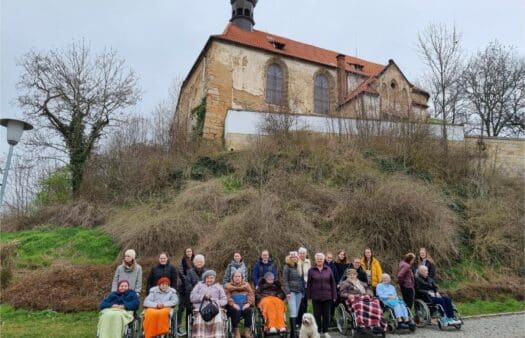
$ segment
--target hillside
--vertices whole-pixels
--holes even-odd
[[[108,290],[113,268],[120,261],[116,250],[135,249],[146,274],[159,251],[167,251],[178,260],[185,248],[190,246],[207,255],[207,265],[220,271],[225,268],[235,249],[243,252],[245,261],[251,264],[263,248],[268,248],[276,260],[281,262],[288,251],[305,245],[311,252],[346,250],[349,257],[360,256],[365,245],[371,247],[387,272],[394,273],[401,256],[425,246],[437,262],[439,281],[456,299],[466,301],[503,298],[524,299],[524,239],[523,235],[524,193],[521,178],[510,178],[496,172],[480,169],[478,158],[465,147],[453,146],[446,155],[438,142],[418,132],[399,137],[380,137],[356,139],[327,138],[304,133],[295,133],[260,140],[247,150],[229,153],[204,143],[183,153],[168,153],[156,147],[143,145],[128,145],[93,158],[83,187],[82,198],[62,205],[45,206],[23,217],[8,216],[3,219],[3,228],[13,232],[2,236],[2,247],[13,238],[20,241],[13,279],[2,293],[2,301],[21,308],[72,311],[94,309],[100,297],[91,297],[91,301],[72,301],[77,287],[73,281],[82,280],[82,294],[99,296]],[[28,249],[30,235],[59,231],[72,226],[80,226],[77,231],[96,231],[99,237],[85,239],[82,243],[93,243],[94,247],[84,252],[71,247],[73,241],[55,244],[53,254],[45,248]],[[37,278],[42,289],[56,290],[58,284],[65,296],[58,300],[35,301],[40,297],[20,287]],[[108,237],[119,249],[102,250],[111,247],[106,241]],[[91,249],[102,257],[90,256]],[[42,229],[41,224],[53,224]],[[19,232],[31,228],[33,232]]]

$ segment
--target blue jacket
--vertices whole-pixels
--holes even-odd
[[[338,281],[339,283],[340,278],[337,268],[334,261],[330,262],[327,262],[326,259],[324,264],[328,267],[329,267],[333,274],[337,285]]]
[[[275,280],[278,280],[278,275],[277,270],[275,265],[269,257],[269,259],[267,263],[263,263],[261,258],[260,257],[255,265],[254,265],[252,274],[254,286],[257,287],[259,280],[264,277],[264,274],[269,271],[273,273],[275,277]]]
[[[107,297],[103,299],[100,305],[101,310],[109,308],[113,305],[124,305],[125,309],[129,311],[136,311],[139,307],[140,303],[136,292],[132,290],[128,290],[122,294],[118,294],[117,292],[111,292]]]

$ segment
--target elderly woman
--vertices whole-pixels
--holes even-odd
[[[137,310],[140,304],[137,294],[132,290],[129,289],[129,282],[125,280],[120,280],[117,285],[117,290],[110,293],[107,297],[103,299],[100,305],[101,312],[98,324],[98,338],[121,338],[125,332],[127,325],[133,321],[133,311]]]
[[[276,333],[277,331],[286,332],[286,327],[284,317],[286,310],[284,300],[286,296],[279,282],[275,280],[275,275],[271,272],[266,272],[258,285],[256,292],[256,301],[261,312],[265,320],[265,330],[271,333]]]
[[[415,324],[411,322],[409,317],[408,310],[403,300],[400,299],[394,287],[391,283],[391,276],[385,273],[382,276],[382,282],[377,285],[376,290],[376,294],[379,299],[387,306],[393,309],[397,320],[401,328],[415,327]]]
[[[372,292],[368,285],[357,278],[357,271],[354,269],[347,269],[347,279],[340,283],[339,288],[340,297],[344,299],[347,306],[354,313],[358,327],[359,328],[370,327],[374,330],[380,332],[385,332],[387,328],[386,324],[382,319],[383,313],[378,299],[372,296]]]
[[[202,275],[202,281],[197,283],[190,295],[190,300],[193,305],[193,315],[192,338],[210,338],[215,337],[217,338],[224,337],[224,328],[226,317],[221,308],[227,304],[227,299],[223,287],[218,283],[216,283],[216,272],[212,270],[207,270]],[[206,303],[211,303],[218,307],[219,311],[213,319],[207,322],[203,319],[200,313],[201,304],[206,306]]]
[[[307,299],[312,299],[314,316],[318,325],[319,333],[323,333],[326,338],[330,321],[332,304],[336,301],[337,295],[337,291],[335,279],[331,269],[325,264],[325,255],[322,253],[315,253],[315,265],[309,269],[307,283]]]
[[[290,337],[294,337],[297,323],[297,318],[304,291],[304,280],[300,273],[298,263],[298,251],[292,251],[285,259],[286,264],[283,269],[283,288],[286,295],[290,316],[291,328]]]
[[[241,272],[244,281],[247,281],[248,276],[247,273],[247,268],[244,262],[240,253],[241,252],[235,252],[233,256],[233,260],[229,263],[225,271],[224,277],[223,280],[223,285],[231,281],[232,275],[235,271],[237,271]]]
[[[444,310],[444,313],[441,321],[443,325],[450,325],[461,324],[461,321],[455,319],[452,302],[450,298],[446,296],[439,294],[437,286],[434,281],[429,275],[429,269],[424,265],[420,265],[418,269],[418,276],[416,280],[416,297],[428,303],[440,304]]]
[[[244,336],[247,338],[251,338],[252,312],[251,305],[255,304],[255,298],[254,293],[249,283],[244,280],[243,275],[240,271],[235,271],[232,276],[231,281],[224,286],[225,291],[228,304],[227,311],[228,315],[231,319],[231,324],[235,338],[240,338],[240,333],[238,328],[238,324],[241,318],[244,318],[244,323],[245,331]]]
[[[148,295],[144,301],[144,320],[143,325],[145,338],[149,338],[169,333],[170,327],[170,318],[173,314],[173,308],[177,305],[179,301],[176,290],[170,287],[171,280],[166,277],[161,277],[157,282],[157,286],[151,288]]]
[[[125,280],[129,282],[129,289],[133,290],[138,294],[140,294],[142,286],[142,269],[140,265],[136,261],[136,253],[133,249],[129,249],[125,251],[124,258],[122,264],[118,266],[115,272],[112,284],[111,292],[117,291],[119,281]]]

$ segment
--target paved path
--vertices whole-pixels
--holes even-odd
[[[493,337],[502,338],[513,337],[525,337],[525,314],[507,315],[490,317],[474,318],[464,320],[464,325],[460,331],[452,328],[446,330],[439,330],[437,326],[428,326],[424,328],[419,328],[412,334],[408,333],[404,334],[388,334],[387,337],[404,337],[408,338],[431,337],[474,337],[478,338]],[[342,338],[343,336],[335,332],[330,332],[331,338]]]

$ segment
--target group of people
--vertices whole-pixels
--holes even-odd
[[[417,257],[412,253],[406,254],[400,264],[397,276],[402,296],[399,297],[389,275],[383,272],[380,262],[373,254],[370,248],[365,249],[362,256],[348,261],[345,250],[338,251],[335,260],[332,253],[316,253],[312,264],[306,248],[302,247],[295,251],[290,251],[285,258],[281,276],[267,249],[263,250],[250,271],[245,263],[240,252],[234,252],[232,261],[226,267],[222,284],[217,281],[217,272],[207,268],[205,257],[200,254],[195,255],[193,249],[186,248],[177,268],[171,264],[167,253],[160,253],[159,263],[152,268],[147,280],[143,330],[146,338],[167,334],[170,329],[170,318],[177,315],[177,335],[186,335],[181,325],[184,314],[192,317],[192,337],[223,337],[226,316],[230,317],[234,337],[240,338],[239,321],[244,320],[244,337],[251,338],[252,316],[253,307],[257,306],[264,319],[266,332],[287,332],[285,314],[288,308],[290,320],[289,337],[294,337],[301,317],[307,310],[307,301],[311,300],[314,314],[320,333],[329,338],[328,330],[337,304],[342,301],[355,314],[358,325],[386,330],[386,325],[382,319],[382,309],[379,301],[392,308],[400,326],[412,326],[407,309],[412,307],[415,297],[441,304],[445,311],[446,324],[454,324],[452,304],[449,298],[438,293],[434,278],[436,269],[433,261],[425,248],[421,248]],[[140,306],[139,297],[142,290],[142,268],[136,261],[135,250],[126,250],[122,264],[116,269],[112,285],[112,291],[101,303],[101,314],[98,326],[99,337],[120,337]],[[208,306],[217,308],[210,318]],[[177,314],[173,309],[178,304]]]

